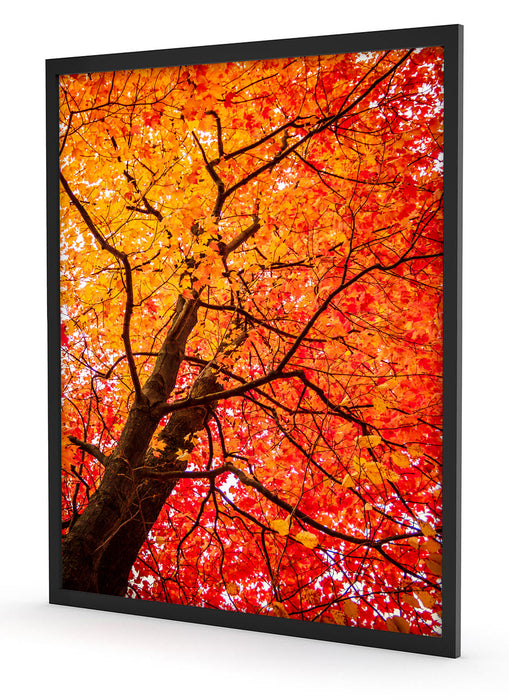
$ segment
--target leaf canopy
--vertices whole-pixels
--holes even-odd
[[[438,635],[441,629],[442,257],[443,50],[431,48],[60,76],[62,388],[62,519],[68,540],[79,523],[92,542],[91,499],[110,487],[115,463],[127,459],[134,488],[123,495],[130,508],[100,534],[104,546],[143,510],[144,488],[157,490],[167,480],[169,492],[130,564],[126,596],[417,634]],[[172,443],[165,427],[180,415],[195,415],[203,407],[206,417]],[[162,370],[181,332],[174,374]],[[134,423],[133,411],[144,405],[151,424]],[[137,444],[137,459],[126,458],[126,442]],[[214,387],[199,387],[213,375]]]

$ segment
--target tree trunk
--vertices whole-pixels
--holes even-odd
[[[107,543],[98,563],[97,576],[97,592],[119,595],[125,595],[130,571],[146,538],[177,481],[168,477],[163,480],[159,478],[144,478],[136,484],[131,495],[129,506],[122,525]],[[166,473],[170,471],[182,471],[185,462],[177,461],[177,449],[191,451],[193,447],[191,440],[185,437],[201,431],[207,419],[208,409],[202,406],[185,409],[172,414],[167,425],[157,437],[167,445],[159,458],[149,457],[146,461],[146,466]],[[213,375],[206,375],[198,380],[195,386],[200,388],[202,393],[211,393],[221,388]]]
[[[152,373],[144,386],[141,401],[137,400],[131,409],[117,447],[107,460],[103,480],[72,528],[62,540],[62,586],[66,589],[125,595],[129,573],[138,553],[176,482],[170,479],[137,477],[137,471],[144,465],[163,472],[182,470],[182,463],[176,461],[177,449],[191,450],[194,445],[184,437],[203,429],[208,410],[205,406],[192,407],[173,413],[158,437],[167,444],[161,455],[156,459],[148,448],[159,421],[158,414],[153,408],[166,401],[173,390],[187,339],[197,320],[196,304],[183,301],[181,296],[177,303],[173,322],[159,353]],[[192,393],[196,396],[217,391],[220,387],[211,371],[206,369],[195,382]]]

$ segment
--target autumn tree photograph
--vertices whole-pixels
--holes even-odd
[[[442,635],[443,125],[443,50],[440,46],[60,75],[59,86],[62,589],[411,635]]]

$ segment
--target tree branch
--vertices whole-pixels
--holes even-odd
[[[222,138],[222,127],[221,122],[219,116],[216,111],[210,110],[205,113],[212,116],[216,119],[217,135],[218,153],[219,159],[223,157],[224,153]]]
[[[391,265],[382,265],[378,263],[369,266],[354,276],[347,282],[343,283],[329,293],[329,294],[309,320],[281,361],[275,371],[277,373],[283,369],[295,353],[302,341],[313,327],[316,321],[338,294],[346,289],[366,275],[377,270],[384,272],[395,268],[402,264],[414,261],[419,259],[436,258],[442,254],[417,255],[406,258],[407,252]]]
[[[228,244],[225,245],[224,250],[223,257],[226,258],[229,254],[237,249],[260,229],[260,226],[258,214],[255,214],[253,218],[253,222],[250,226],[245,229]]]
[[[218,218],[224,201],[224,196],[226,188],[224,183],[219,175],[218,175],[213,166],[208,160],[204,150],[199,140],[194,131],[193,130],[192,135],[202,155],[206,169],[217,188],[217,195],[216,202],[214,207],[213,216]]]
[[[359,546],[368,547],[381,548],[381,541],[379,542],[369,539],[357,537],[336,531],[320,523],[310,516],[306,514],[298,508],[292,506],[278,497],[254,478],[250,477],[241,470],[237,468],[230,463],[229,470],[238,477],[241,482],[245,485],[253,488],[287,512],[319,531],[330,536]],[[388,538],[383,538],[383,544],[415,537],[419,533],[415,530],[409,533],[405,533]]]
[[[69,441],[73,444],[79,447],[93,457],[103,465],[105,466],[107,465],[108,457],[96,446],[92,444],[83,441],[76,437],[71,435],[72,436],[66,436]]]
[[[228,311],[242,315],[254,325],[258,325],[267,329],[283,337],[287,337],[292,339],[296,339],[296,335],[279,329],[268,322],[254,316],[250,313],[239,306],[230,305],[226,304],[222,305],[205,302],[200,299],[199,303],[201,307],[214,310],[223,311]],[[315,342],[323,342],[321,339]]]
[[[325,117],[319,120],[316,124],[307,134],[290,146],[279,153],[275,157],[247,175],[236,183],[231,186],[224,192],[223,201],[225,200],[238,189],[265,172],[271,170],[285,158],[307,142],[314,136],[330,127],[341,118],[345,116],[358,104],[374,90],[376,86],[392,75],[399,67],[412,53],[415,49],[410,49],[398,62],[377,79],[357,98],[349,105],[341,109],[335,114],[330,117]],[[295,120],[276,130],[269,136],[260,140],[257,145],[285,129],[295,121]],[[252,145],[236,152],[237,154],[253,147]]]
[[[170,471],[172,470],[163,471],[146,467],[139,467],[134,470],[134,473],[137,479],[142,479],[146,478],[158,480],[177,479],[187,478],[190,479],[212,479],[228,470],[230,466],[224,465],[213,470],[203,471]]]
[[[193,406],[198,406],[216,402],[223,399],[241,395],[250,390],[276,380],[297,376],[302,372],[300,370],[289,372],[270,372],[264,376],[233,388],[196,397],[190,396],[188,398],[177,401],[170,404],[164,404],[158,407],[157,412],[158,417],[161,418],[171,413]]]
[[[65,190],[71,201],[77,209],[93,236],[99,244],[101,248],[111,253],[124,266],[125,279],[126,301],[124,313],[122,336],[126,353],[128,364],[137,402],[142,402],[142,393],[141,386],[137,371],[130,340],[130,321],[132,316],[134,304],[134,296],[133,289],[132,272],[127,254],[118,250],[107,242],[93,222],[90,216],[83,205],[71,189],[67,181],[62,172],[60,172],[60,180]]]

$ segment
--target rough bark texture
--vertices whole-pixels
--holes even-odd
[[[177,304],[172,325],[168,332],[150,377],[143,388],[143,403],[137,402],[132,407],[116,449],[107,461],[103,480],[84,511],[64,539],[62,547],[63,576],[62,585],[67,589],[123,595],[126,591],[128,576],[139,550],[176,482],[151,478],[137,479],[137,471],[143,464],[164,472],[182,470],[182,464],[175,461],[177,449],[192,449],[192,443],[186,444],[185,436],[203,429],[208,409],[203,406],[189,408],[172,414],[158,437],[166,442],[166,448],[157,459],[147,450],[159,422],[158,408],[166,401],[173,390],[187,339],[197,319],[196,304],[180,299]],[[208,369],[195,382],[192,395],[201,395],[217,391],[219,387],[214,376]]]
[[[163,480],[156,478],[144,478],[140,481],[135,480],[135,485],[130,497],[129,504],[122,526],[107,543],[100,559],[97,574],[97,588],[99,592],[117,595],[125,595],[129,574],[139,551],[177,481],[170,478]],[[208,411],[206,407],[199,406],[186,409],[172,414],[165,428],[159,433],[158,438],[166,443],[166,447],[159,458],[148,457],[145,463],[147,467],[167,473],[169,471],[182,471],[183,463],[176,460],[178,449],[192,451],[193,443],[185,437],[203,429]],[[204,375],[197,382],[203,393],[211,393],[220,389],[213,375]]]

